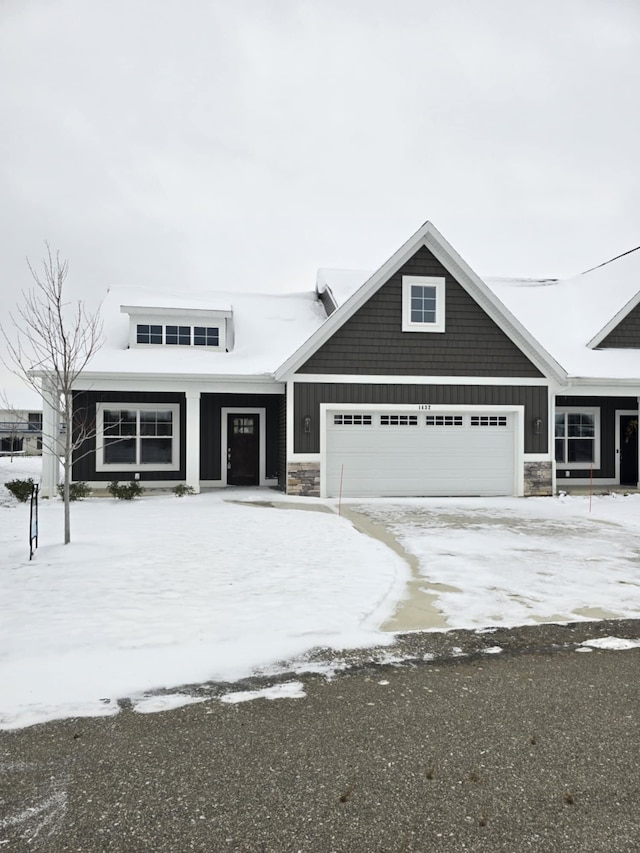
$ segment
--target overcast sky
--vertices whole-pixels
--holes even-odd
[[[169,289],[287,290],[313,286],[317,267],[375,269],[429,218],[480,275],[569,276],[640,244],[640,2],[636,0],[223,0],[0,0],[0,288],[2,319],[30,280],[24,256],[38,262],[46,239],[70,261],[70,291],[95,305],[109,285],[132,284]],[[0,371],[0,388],[11,383]]]

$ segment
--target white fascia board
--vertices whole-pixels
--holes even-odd
[[[476,300],[516,345],[520,347],[536,366],[546,375],[563,384],[566,378],[566,372],[540,345],[524,328],[441,235],[431,222],[427,221],[340,307],[331,315],[309,339],[279,367],[275,374],[276,379],[288,378],[354,314],[416,252],[421,245],[425,245],[443,265]]]
[[[183,318],[217,319],[232,318],[232,309],[211,309],[160,307],[152,306],[142,306],[120,305],[120,312],[134,317]]]
[[[576,377],[571,379],[569,384],[558,392],[564,396],[640,396],[640,378],[623,379]]]
[[[640,291],[637,292],[617,313],[588,343],[587,347],[591,349],[597,348],[602,342],[617,326],[640,302]]]
[[[190,374],[163,375],[142,373],[138,374],[108,373],[98,373],[94,374],[83,372],[74,383],[74,390],[101,391],[124,391],[128,390],[145,391],[185,392],[190,390],[205,393],[285,394],[285,383],[275,383],[271,377],[249,376],[209,377]]]
[[[417,385],[466,385],[489,386],[539,386],[546,387],[554,384],[545,378],[497,377],[411,375],[355,374],[304,374],[296,373],[288,380],[293,383],[317,384],[321,383],[336,384],[364,384]]]

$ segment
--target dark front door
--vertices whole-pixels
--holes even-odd
[[[636,486],[638,482],[638,416],[634,414],[632,415],[620,415],[620,485],[627,485]]]
[[[229,414],[227,424],[227,484],[232,485],[259,485],[259,414]]]

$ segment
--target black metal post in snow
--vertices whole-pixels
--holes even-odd
[[[39,485],[34,483],[32,486],[32,491],[30,505],[30,517],[29,538],[30,560],[32,559],[34,552],[34,540],[36,549],[38,546],[38,501]]]

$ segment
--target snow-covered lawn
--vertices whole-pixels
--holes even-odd
[[[174,706],[182,700],[144,699],[144,692],[213,680],[236,680],[319,645],[340,648],[385,643],[393,638],[379,630],[403,595],[410,572],[405,561],[385,545],[362,534],[337,514],[231,503],[232,499],[287,502],[283,495],[263,490],[213,492],[179,499],[172,495],[146,496],[131,503],[96,497],[73,505],[71,546],[62,545],[62,502],[41,501],[40,546],[32,563],[28,558],[28,504],[17,504],[0,484],[0,728],[10,728],[61,717],[118,713],[117,698],[136,697],[142,711]],[[640,495],[596,497],[590,514],[588,498],[406,500],[351,502],[354,507],[393,529],[405,548],[416,556],[425,584],[445,584],[458,591],[439,591],[436,606],[444,612],[450,627],[504,625],[594,617],[600,614],[640,617]],[[0,481],[27,476],[39,477],[39,459],[0,459]]]
[[[391,614],[409,573],[403,560],[382,544],[357,532],[350,523],[334,514],[229,504],[230,492],[177,498],[172,495],[145,497],[129,502],[97,497],[72,505],[72,545],[62,545],[62,501],[41,501],[40,546],[32,563],[28,558],[28,505],[1,498],[0,524],[0,726],[6,728],[66,716],[109,714],[118,711],[114,700],[154,689],[209,680],[234,680],[251,674],[255,669],[301,653],[314,646],[350,647],[386,642],[378,627]],[[2,480],[29,475],[37,479],[37,462],[27,459],[0,460]],[[239,492],[236,497],[279,498],[276,493]]]

